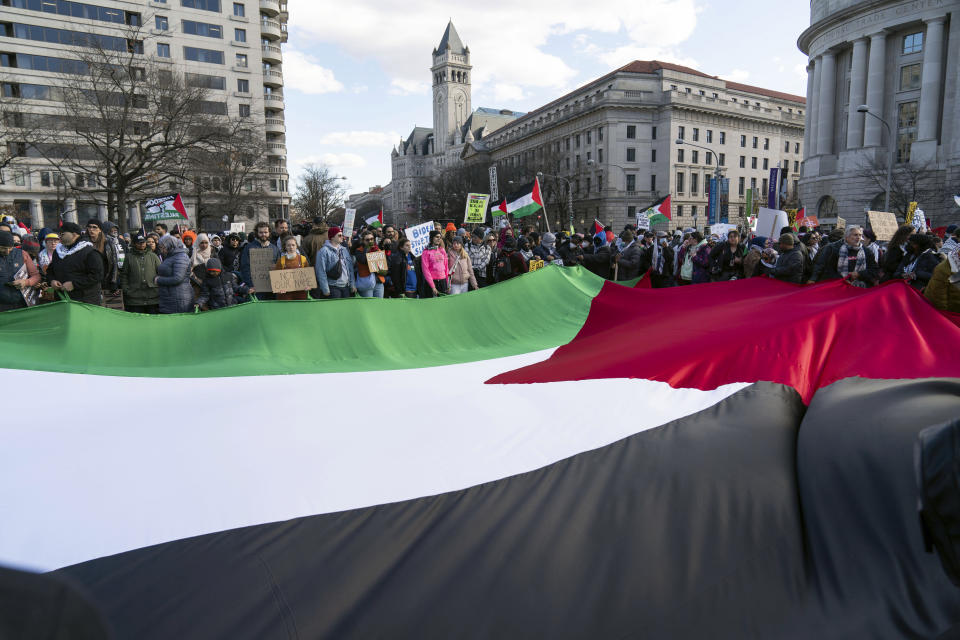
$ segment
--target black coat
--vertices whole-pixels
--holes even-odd
[[[640,267],[643,260],[643,253],[644,247],[640,244],[635,242],[619,254],[617,274],[617,280],[621,281],[634,279],[640,275]]]
[[[932,250],[923,252],[919,257],[913,271],[917,277],[908,283],[917,290],[923,289],[929,282],[932,277],[933,272],[940,263],[940,255]],[[894,275],[894,278],[900,278],[904,277],[904,270],[913,260],[914,256],[911,254],[906,254],[902,259]]]
[[[603,246],[594,254],[584,253],[582,265],[596,275],[606,279],[610,279],[611,273],[611,252],[609,246]]]
[[[201,306],[206,306],[210,309],[217,309],[236,305],[238,301],[237,296],[247,295],[248,287],[239,283],[236,276],[231,271],[223,271],[217,276],[210,276],[206,271],[201,283],[200,291],[196,305]]]
[[[811,279],[817,282],[841,277],[838,267],[840,248],[846,240],[842,239],[822,247],[818,252]],[[866,264],[866,269],[861,278],[869,287],[876,284],[879,278],[880,270],[871,251],[864,249]]]
[[[97,305],[101,305],[101,283],[104,278],[104,260],[92,245],[83,248],[78,251],[63,258],[55,252],[47,271],[47,279],[51,282],[55,280],[62,283],[71,282],[74,288],[72,292],[65,292],[71,299]]]
[[[799,248],[795,246],[791,249],[780,254],[774,267],[770,273],[774,278],[785,282],[789,282],[799,284],[803,283],[804,265],[805,262],[803,254]]]

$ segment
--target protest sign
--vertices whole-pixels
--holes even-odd
[[[258,292],[267,292],[272,291],[271,284],[270,272],[275,264],[273,248],[251,248],[249,252],[250,260],[250,268],[252,283],[248,283]]]
[[[351,239],[356,213],[356,209],[345,209],[345,218],[342,231],[345,239]]]
[[[482,224],[485,220],[486,216],[487,204],[489,198],[489,194],[468,193],[467,198],[464,222],[467,223]]]
[[[723,223],[717,223],[710,225],[710,234],[718,236],[722,239],[726,238],[728,233],[732,230],[737,230],[737,226],[733,224]]]
[[[528,271],[533,272],[544,268],[545,264],[544,260],[540,259],[530,260],[528,264],[529,268]]]
[[[489,174],[490,196],[490,201],[497,201],[499,196],[498,191],[498,186],[497,165],[491,165],[488,170]]]
[[[367,252],[366,257],[369,270],[373,273],[388,270],[386,255],[384,251]]]
[[[845,229],[846,225],[846,220],[840,217],[837,217],[837,219],[836,228],[841,229]]]
[[[780,235],[780,230],[784,227],[789,226],[789,222],[788,215],[785,211],[761,207],[759,210],[759,217],[756,231],[757,235],[773,238],[775,241]]]
[[[145,213],[143,219],[144,222],[150,222],[173,219],[188,219],[186,211],[179,193],[171,195],[150,199],[145,202]]]
[[[636,226],[638,230],[643,229],[647,230],[650,228],[649,219],[649,215],[645,209],[645,211],[636,213]]]
[[[406,229],[406,237],[410,240],[412,253],[417,257],[421,256],[423,252],[427,247],[429,243],[429,234],[434,228],[434,221],[430,221]]]
[[[898,228],[898,224],[895,215],[890,212],[868,211],[867,216],[870,226],[879,241],[890,241]]]
[[[799,225],[801,227],[807,227],[809,231],[819,226],[819,221],[816,216],[805,216],[800,220]]]
[[[235,222],[230,225],[230,233],[245,234],[246,232],[246,223],[242,222]]]
[[[281,269],[269,271],[269,279],[273,291],[278,292],[305,291],[314,289],[318,286],[314,269],[312,268],[298,268],[296,269]]]
[[[747,223],[750,228],[752,232],[756,233],[758,224],[758,216],[752,215],[747,217]]]

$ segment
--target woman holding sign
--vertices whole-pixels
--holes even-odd
[[[273,270],[294,269],[305,268],[309,267],[306,257],[300,254],[296,238],[291,235],[287,235],[282,240],[283,252],[273,268]],[[277,300],[307,300],[307,290],[289,292],[283,291],[274,291]]]

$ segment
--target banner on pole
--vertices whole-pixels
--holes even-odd
[[[769,176],[767,200],[767,208],[775,210],[779,208],[778,197],[779,193],[778,186],[779,168],[771,168]]]
[[[499,199],[497,166],[492,164],[489,168],[489,180],[490,200],[495,202]]]
[[[749,187],[746,191],[746,201],[745,214],[748,219],[751,217],[755,216],[753,208],[754,201],[753,196],[753,189]]]
[[[490,196],[486,194],[470,193],[467,196],[464,221],[466,223],[482,224],[486,218],[487,204]]]
[[[187,220],[188,218],[186,211],[179,193],[150,199],[145,202],[145,209],[144,222],[149,222],[173,219],[178,219]]]
[[[716,177],[711,177],[709,181],[707,216],[707,224],[712,225],[718,222],[717,216],[719,201],[719,182]]]
[[[720,178],[719,196],[718,200],[719,204],[719,210],[718,214],[720,223],[729,223],[729,178]]]
[[[406,230],[406,237],[410,240],[412,253],[417,257],[421,256],[423,252],[429,245],[429,234],[434,228],[434,221],[429,221],[424,223],[411,227]]]

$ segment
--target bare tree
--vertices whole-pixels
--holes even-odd
[[[338,176],[328,167],[321,165],[307,164],[297,179],[296,189],[292,200],[293,206],[299,210],[301,216],[308,220],[319,216],[324,222],[333,219],[334,210],[344,206],[346,191],[342,177]]]
[[[942,208],[953,196],[942,170],[938,170],[934,163],[918,164],[907,162],[896,164],[891,172],[890,191],[890,210],[902,219],[906,215],[910,202],[919,202],[921,207],[928,207],[932,210]],[[860,176],[867,179],[877,187],[878,191],[885,192],[887,183],[887,169],[886,158],[869,160],[860,165]]]

